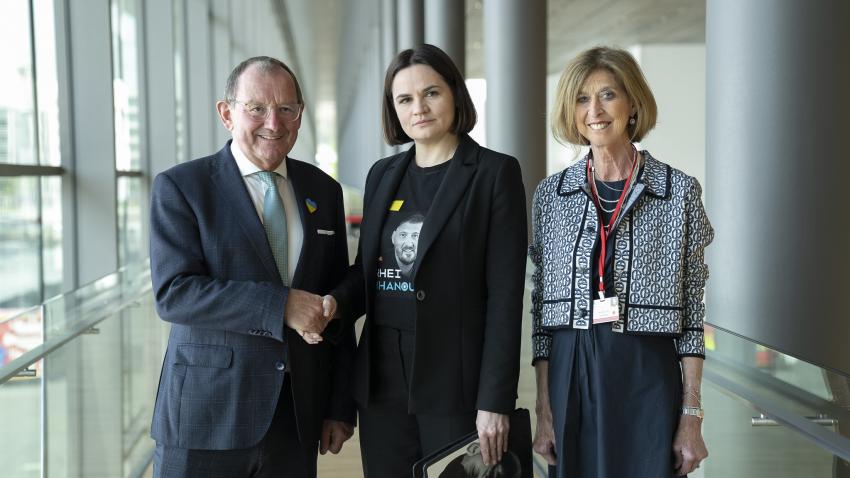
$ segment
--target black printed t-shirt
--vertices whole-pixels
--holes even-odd
[[[415,318],[416,314],[415,289],[411,276],[418,253],[420,231],[450,163],[450,160],[436,166],[424,168],[418,166],[411,160],[393,200],[388,206],[389,210],[381,232],[380,256],[376,274],[375,324],[415,332]]]

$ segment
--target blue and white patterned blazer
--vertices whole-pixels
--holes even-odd
[[[615,224],[616,240],[614,255],[614,288],[620,301],[621,319],[613,325],[625,334],[675,336],[678,355],[704,357],[704,287],[709,274],[704,259],[704,248],[712,241],[714,233],[703,208],[700,185],[696,179],[655,159],[646,151],[641,151],[644,161],[642,173],[623,206],[623,211]],[[550,353],[553,328],[586,328],[592,316],[592,255],[599,237],[599,222],[597,210],[590,197],[585,158],[562,171],[543,180],[536,189],[532,207],[533,235],[528,254],[534,264],[532,302],[534,360],[547,359]]]

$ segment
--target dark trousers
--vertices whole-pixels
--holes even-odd
[[[304,454],[299,442],[294,412],[289,375],[287,373],[275,413],[269,429],[263,439],[252,448],[229,450],[205,450],[185,449],[157,444],[154,457],[154,466],[153,477],[159,478],[316,478],[316,450],[314,446]]]
[[[475,422],[477,411],[446,415],[408,414],[408,380],[412,366],[414,334],[386,327],[374,327],[373,332],[372,389],[368,408],[359,408],[359,431],[364,477],[369,478],[395,478],[412,476],[412,467],[417,460],[439,450],[467,434],[476,430]]]

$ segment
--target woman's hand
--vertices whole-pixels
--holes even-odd
[[[552,414],[550,406],[538,406],[536,411],[537,417],[537,426],[533,443],[533,448],[535,452],[545,458],[549,465],[556,465],[555,439]]]
[[[507,451],[510,422],[508,415],[479,410],[477,415],[476,424],[479,438],[481,455],[485,465],[494,465],[500,462],[504,453]]]
[[[708,452],[701,433],[701,420],[698,416],[682,415],[674,438],[673,447],[675,462],[674,467],[677,476],[683,476],[694,471],[699,466],[701,461],[708,457]]]
[[[322,297],[322,306],[323,316],[326,325],[336,317],[338,306],[336,299],[330,295],[326,295]],[[302,330],[297,330],[298,334],[309,344],[314,345],[320,343],[323,339],[320,333],[314,332],[309,332]]]

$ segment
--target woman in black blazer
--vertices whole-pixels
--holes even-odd
[[[366,477],[392,477],[409,475],[414,461],[477,429],[486,462],[498,463],[507,446],[509,414],[514,410],[519,372],[522,297],[524,288],[527,240],[525,198],[519,163],[515,158],[483,148],[467,135],[476,122],[476,113],[460,72],[444,52],[428,44],[400,52],[386,71],[382,123],[387,142],[393,146],[414,141],[410,150],[375,162],[368,175],[365,188],[364,212],[357,258],[346,280],[332,293],[344,317],[352,320],[367,314],[355,361],[354,392],[360,415],[360,437],[364,471]]]

